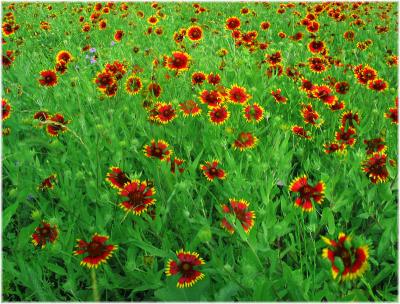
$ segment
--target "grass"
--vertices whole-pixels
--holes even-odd
[[[315,35],[329,47],[329,53],[346,65],[368,64],[378,71],[379,77],[388,82],[389,90],[377,93],[359,84],[351,71],[332,65],[325,73],[315,74],[306,66],[297,69],[313,83],[323,85],[327,76],[350,83],[350,91],[344,96],[334,93],[347,104],[345,110],[334,112],[321,102],[309,99],[296,82],[285,76],[266,76],[267,64],[258,65],[267,55],[281,50],[284,68],[291,67],[313,56],[306,48],[311,39],[305,27],[297,24],[316,3],[288,8],[282,16],[276,13],[280,3],[200,3],[207,11],[197,15],[191,3],[159,3],[166,17],[155,26],[163,29],[163,35],[146,35],[148,17],[157,13],[150,3],[128,3],[128,16],[123,19],[118,3],[105,18],[108,24],[103,32],[95,24],[89,33],[82,33],[79,15],[88,20],[93,11],[91,3],[18,3],[10,11],[8,3],[2,3],[3,16],[12,10],[20,29],[6,39],[3,50],[15,50],[15,60],[10,68],[3,68],[2,93],[12,106],[11,117],[3,122],[3,128],[10,128],[11,134],[3,137],[2,169],[3,209],[3,300],[8,301],[93,301],[92,276],[89,270],[79,265],[83,256],[73,256],[77,238],[87,240],[96,232],[110,237],[108,243],[118,245],[118,249],[108,262],[96,270],[98,295],[102,301],[250,301],[395,301],[397,297],[397,167],[387,166],[389,177],[386,183],[372,184],[360,167],[366,156],[363,140],[382,136],[386,141],[388,159],[397,159],[397,127],[383,116],[393,106],[397,90],[397,67],[389,67],[386,62],[388,49],[397,55],[397,3],[370,3],[355,11],[343,11],[348,19],[337,23],[324,12],[318,18],[321,28]],[[245,87],[254,101],[264,107],[267,116],[258,124],[250,124],[243,119],[241,106],[229,104],[230,118],[222,127],[210,123],[205,105],[201,116],[184,118],[180,112],[176,119],[165,125],[151,124],[142,102],[155,99],[145,89],[152,79],[161,85],[163,91],[158,101],[171,102],[177,110],[178,104],[189,99],[198,100],[199,91],[212,85],[191,86],[191,74],[196,71],[220,73],[222,85],[228,88],[235,84]],[[335,239],[341,231],[358,237],[370,247],[369,266],[362,279],[341,283],[332,279],[330,267],[322,257],[323,235]],[[126,214],[118,205],[122,197],[104,181],[110,166],[118,166],[133,178],[153,181],[156,192],[156,216]],[[180,49],[173,39],[174,32],[191,25],[191,18],[195,18],[204,31],[204,39],[196,44],[185,38],[183,45],[192,58],[190,69],[176,76],[161,65],[154,68],[153,61]],[[206,263],[201,269],[206,277],[189,288],[176,288],[177,276],[166,277],[164,271],[168,259],[176,259],[175,250],[197,251]],[[232,198],[244,198],[257,216],[249,235],[239,226],[232,236],[219,226],[223,215],[220,205]],[[311,214],[294,207],[295,194],[289,191],[290,182],[305,173],[313,185],[322,179],[326,185],[325,199]],[[340,114],[346,110],[358,112],[361,122],[356,127],[356,143],[343,154],[325,154],[323,144],[332,141],[340,124]],[[116,97],[108,98],[97,89],[93,80],[106,64],[116,60],[126,62],[128,72],[121,81]],[[224,29],[225,19],[237,15],[242,21],[242,31],[258,30],[258,42],[268,42],[268,49],[250,52],[243,46],[236,48],[228,30]],[[168,163],[145,157],[142,148],[154,138],[168,141],[176,156],[185,160],[185,172],[172,174]],[[67,50],[75,57],[54,88],[41,87],[37,81],[40,71],[54,68],[56,54],[61,50]],[[68,131],[51,138],[32,116],[39,110],[63,114],[69,121]],[[42,219],[59,227],[59,239],[43,249],[35,248],[29,240]],[[228,175],[225,180],[207,181],[199,169],[200,164],[217,158]],[[135,65],[141,67],[142,91],[136,96],[127,95],[122,86]],[[301,102],[310,103],[325,121],[319,129],[305,124],[299,112]],[[251,132],[260,140],[255,148],[242,152],[231,147],[241,131]],[[36,187],[52,173],[58,174],[54,190],[39,191]],[[290,129],[295,124],[304,126],[314,138],[309,141],[294,135]],[[88,44],[96,49],[97,62],[92,65],[81,48]],[[280,88],[288,104],[277,104],[269,92]],[[301,41],[279,38],[278,31],[284,31],[288,37],[300,31],[305,35]],[[121,42],[110,45],[117,28],[126,32]],[[365,26],[350,25],[352,12],[366,22]],[[373,43],[364,51],[357,48],[356,43],[371,39]],[[355,41],[343,40],[343,33],[351,29],[355,32]],[[389,25],[388,33],[376,34],[376,25]],[[48,21],[52,29],[47,31],[40,29],[40,21]],[[270,21],[269,31],[260,31],[261,21]],[[380,20],[378,14],[389,7],[388,19]],[[241,7],[247,7],[256,14],[240,15]],[[221,59],[216,53],[224,47],[229,53]],[[143,11],[145,18],[137,18],[136,11]]]

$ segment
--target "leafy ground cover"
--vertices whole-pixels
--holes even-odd
[[[3,301],[172,301],[290,301],[393,301],[397,299],[397,46],[398,42],[397,3],[70,3],[2,3],[2,95]]]

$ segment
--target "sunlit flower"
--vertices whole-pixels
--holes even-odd
[[[145,145],[143,150],[144,150],[145,155],[150,158],[154,157],[159,159],[162,161],[166,160],[172,153],[172,150],[169,149],[169,144],[166,142],[162,140],[158,140],[157,143],[153,138],[150,145]]]
[[[51,87],[56,85],[57,84],[57,80],[58,78],[56,72],[52,70],[46,70],[40,72],[40,75],[42,78],[38,80],[41,85],[44,86]]]
[[[246,233],[249,233],[254,225],[255,211],[248,211],[249,203],[243,199],[238,200],[236,199],[229,199],[229,204],[222,204],[222,212],[226,214],[230,214],[234,215],[237,220],[239,221],[243,228]],[[221,226],[225,229],[230,233],[233,234],[235,230],[229,221],[228,221],[226,217],[221,220]]]
[[[389,174],[386,166],[387,156],[386,154],[382,153],[375,152],[370,157],[362,163],[362,168],[363,172],[367,173],[367,175],[370,179],[371,182],[375,184],[378,183],[382,183],[387,181],[388,179]]]
[[[194,101],[192,100],[188,100],[184,102],[179,104],[179,105],[184,117],[188,117],[190,115],[194,117],[200,115],[202,111],[198,104]]]
[[[106,178],[106,180],[110,183],[111,187],[115,188],[116,189],[122,189],[125,184],[129,182],[130,182],[130,180],[125,172],[123,172],[120,168],[116,167],[111,167],[110,170],[112,172],[108,172]]]
[[[74,251],[74,255],[78,255],[87,254],[80,263],[80,265],[85,266],[89,268],[97,268],[101,264],[106,262],[111,257],[113,253],[118,247],[117,245],[107,245],[105,244],[109,237],[100,235],[96,233],[97,234],[93,235],[91,241],[87,242],[83,240],[78,239],[76,246],[78,248]]]
[[[228,91],[230,101],[237,104],[245,104],[251,96],[247,93],[245,88],[237,85],[233,85],[229,91],[229,93]]]
[[[369,250],[368,245],[355,246],[350,236],[348,236],[342,232],[340,232],[337,241],[331,240],[323,236],[322,239],[329,247],[323,249],[322,256],[330,261],[332,266],[332,275],[335,280],[337,277],[340,281],[353,280],[363,275],[366,270],[368,265],[367,263],[369,255]]]
[[[226,174],[224,170],[219,167],[219,162],[218,160],[214,160],[211,162],[205,162],[205,164],[199,166],[205,176],[209,181],[213,181],[215,178],[220,179],[225,179],[227,174]]]
[[[247,122],[259,122],[263,119],[264,111],[263,107],[256,103],[246,106],[243,111],[244,118],[245,118]]]
[[[201,27],[197,26],[192,26],[188,28],[186,34],[189,39],[193,41],[197,41],[202,39],[203,37],[203,31]]]
[[[136,179],[129,182],[125,184],[119,193],[121,196],[126,197],[126,200],[120,203],[119,206],[127,212],[131,212],[139,216],[142,212],[146,211],[149,206],[155,204],[156,200],[153,196],[156,192],[154,186],[149,186],[147,182],[143,181],[142,182]]]
[[[230,117],[230,113],[226,107],[222,105],[220,106],[214,107],[209,110],[209,118],[211,122],[215,125],[221,125],[225,123],[229,118]]]
[[[321,204],[324,198],[325,184],[320,180],[315,186],[311,186],[308,182],[308,177],[305,175],[297,178],[290,183],[289,189],[291,192],[298,193],[299,197],[296,198],[295,202],[295,206],[300,207],[304,211],[311,212],[314,208],[312,201],[316,203]]]
[[[171,57],[166,57],[165,60],[165,64],[168,69],[178,72],[188,70],[190,62],[190,56],[186,53],[181,52],[179,51],[175,51],[177,52],[173,52]]]
[[[134,75],[133,75],[129,77],[128,77],[125,84],[125,89],[130,95],[134,95],[138,94],[142,87],[142,83],[140,78]]]
[[[205,275],[196,269],[200,266],[205,264],[203,259],[199,257],[199,254],[195,252],[184,251],[182,249],[176,252],[177,257],[179,261],[175,261],[171,259],[167,262],[165,272],[167,276],[177,275],[180,274],[180,277],[177,283],[177,288],[191,287],[195,283],[200,280],[204,279]]]
[[[2,98],[2,121],[4,121],[10,117],[11,111],[11,106],[8,101],[7,99]]]
[[[38,226],[35,230],[31,237],[32,237],[32,243],[36,246],[43,248],[45,247],[46,243],[53,243],[57,240],[58,236],[58,229],[56,225],[52,226],[48,223],[44,221],[42,221],[41,225]]]
[[[241,132],[236,139],[233,144],[234,149],[238,149],[241,151],[254,148],[257,142],[258,142],[258,138],[253,135],[252,133],[248,132]]]

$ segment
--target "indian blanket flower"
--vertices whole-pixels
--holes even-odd
[[[300,207],[303,211],[310,212],[314,209],[313,201],[316,203],[321,204],[324,198],[325,184],[320,180],[315,186],[311,186],[308,181],[308,177],[305,175],[297,178],[292,181],[289,187],[290,192],[298,193],[299,197],[295,198],[295,206]]]
[[[209,118],[211,122],[215,125],[221,125],[225,123],[229,118],[230,117],[230,113],[226,107],[222,105],[220,106],[214,107],[210,109],[209,114]]]
[[[325,143],[323,146],[325,150],[323,151],[327,154],[330,154],[336,152],[342,152],[344,151],[346,146],[342,143],[340,144],[336,142],[333,142],[329,143]]]
[[[390,119],[391,119],[392,123],[394,124],[398,124],[398,97],[396,97],[395,102],[395,107],[393,108],[389,108],[389,112],[384,113],[384,117]]]
[[[282,60],[282,56],[280,51],[279,51],[272,54],[266,54],[266,60],[270,65],[274,65],[279,64]]]
[[[226,214],[231,214],[239,221],[243,228],[246,233],[249,233],[254,225],[255,211],[248,211],[249,203],[243,199],[239,199],[229,198],[229,204],[224,204],[220,207],[222,207],[222,212]],[[235,230],[233,226],[229,223],[226,217],[221,220],[221,226],[225,229],[230,233],[233,234]]]
[[[169,144],[166,142],[162,140],[158,140],[157,143],[153,138],[150,145],[145,145],[143,150],[144,150],[145,155],[150,158],[154,157],[159,159],[162,161],[166,160],[172,153],[172,150],[169,149]]]
[[[371,182],[375,184],[380,183],[386,182],[388,179],[389,174],[386,166],[387,156],[385,153],[374,152],[370,157],[362,163],[362,168],[363,172],[367,173],[368,178],[369,177]]]
[[[284,105],[287,101],[287,98],[281,95],[281,89],[277,89],[276,91],[271,91],[271,94],[274,98],[277,103],[284,103]]]
[[[233,30],[240,28],[241,23],[239,18],[235,17],[231,17],[226,20],[225,28],[232,31]]]
[[[128,77],[125,84],[125,89],[128,94],[133,95],[134,95],[138,94],[142,87],[142,83],[140,78],[134,75]]]
[[[341,116],[341,123],[342,127],[346,127],[346,124],[350,125],[348,126],[353,128],[355,127],[355,123],[357,123],[357,125],[360,125],[360,118],[358,112],[353,113],[351,110],[350,111],[344,112]]]
[[[69,63],[72,59],[73,61],[73,58],[70,52],[63,50],[59,52],[56,56],[56,62],[58,62],[62,60],[63,61],[67,63]]]
[[[300,137],[304,138],[308,140],[309,140],[313,137],[310,135],[308,135],[308,131],[307,131],[302,127],[297,125],[293,125],[291,129],[293,133],[294,134]]]
[[[40,76],[43,78],[38,79],[39,83],[43,86],[51,87],[56,85],[58,83],[57,79],[58,79],[56,72],[52,70],[45,70],[40,72]]]
[[[188,38],[192,41],[197,41],[202,39],[203,37],[203,31],[201,27],[197,26],[192,26],[188,28],[186,34]]]
[[[94,81],[97,85],[99,89],[105,89],[115,83],[115,79],[112,73],[107,71],[101,71],[103,72],[99,72],[94,80]]]
[[[56,225],[51,226],[51,224],[44,221],[42,221],[41,225],[35,228],[35,232],[32,235],[32,242],[35,246],[39,246],[43,249],[47,243],[53,243],[57,240],[58,236],[58,229]]]
[[[183,173],[185,169],[183,166],[185,160],[175,157],[174,157],[172,161],[170,156],[166,161],[170,163],[170,169],[171,173],[175,174],[176,170],[177,168],[179,172],[179,173]]]
[[[184,117],[188,117],[190,115],[194,117],[195,116],[200,115],[202,111],[198,104],[194,101],[192,100],[188,100],[184,102],[179,104],[179,105]]]
[[[199,254],[195,252],[184,251],[182,249],[176,253],[178,259],[177,261],[170,259],[167,263],[166,267],[165,272],[167,276],[180,275],[176,286],[179,288],[190,287],[198,281],[204,279],[205,275],[201,272],[197,270],[199,266],[206,264],[203,259],[199,257]]]
[[[388,87],[388,86],[387,82],[381,79],[373,79],[375,80],[370,80],[368,83],[368,88],[375,91],[380,92],[385,91]]]
[[[96,268],[103,263],[106,263],[108,259],[112,256],[113,252],[119,247],[116,245],[107,245],[106,243],[109,238],[108,236],[104,236],[96,233],[92,237],[91,241],[87,242],[83,240],[78,239],[76,244],[77,249],[74,251],[74,255],[80,255],[87,254],[80,263],[80,265],[88,267],[89,269]]]
[[[176,111],[171,103],[158,103],[156,109],[157,113],[156,118],[157,121],[163,124],[166,124],[170,122],[176,118]]]
[[[184,71],[189,69],[190,60],[191,60],[190,56],[186,53],[178,51],[174,52],[173,52],[171,57],[166,57],[164,61],[166,67],[171,70],[178,72]]]
[[[308,48],[310,52],[314,54],[322,52],[325,48],[325,43],[322,41],[313,40],[308,44]]]
[[[322,240],[330,247],[322,249],[322,257],[329,260],[331,263],[331,269],[333,278],[340,281],[353,280],[363,275],[368,266],[369,250],[368,245],[356,246],[351,237],[342,232],[339,232],[337,241],[328,239],[327,237],[322,236]]]
[[[54,189],[54,183],[56,180],[56,174],[51,174],[51,175],[43,180],[38,187],[39,190],[43,191],[47,189]]]
[[[67,131],[67,127],[65,126],[70,122],[66,120],[62,114],[57,113],[49,118],[50,123],[48,124],[46,129],[47,133],[51,136],[58,136],[60,132],[64,133],[63,132]]]
[[[251,95],[247,94],[246,89],[237,85],[233,85],[228,92],[229,100],[237,104],[245,104],[250,97],[251,99]]]
[[[202,72],[194,72],[192,75],[192,84],[194,85],[198,85],[196,84],[201,85],[206,79],[206,75]]]
[[[234,149],[238,149],[241,151],[254,148],[257,142],[258,142],[258,138],[253,135],[252,133],[248,132],[241,132],[236,139],[233,144]]]
[[[206,180],[212,181],[216,178],[221,180],[226,178],[227,175],[224,170],[219,167],[219,161],[217,160],[213,160],[212,162],[206,161],[205,164],[201,165],[200,166],[201,171],[202,169],[204,176],[208,179]]]
[[[264,111],[263,107],[261,107],[258,103],[254,103],[254,104],[246,106],[243,110],[243,115],[247,122],[259,122],[263,119]]]
[[[348,82],[337,82],[335,85],[335,89],[337,93],[342,94],[346,94],[348,91],[350,86],[349,86]]]
[[[121,196],[126,197],[126,200],[120,203],[119,206],[127,212],[131,212],[137,215],[139,215],[143,212],[147,210],[148,207],[155,204],[156,200],[152,196],[156,193],[155,189],[151,184],[150,187],[146,181],[140,181],[136,179],[131,181],[123,186],[119,193]]]
[[[216,90],[207,91],[209,90],[203,90],[200,94],[199,98],[202,103],[207,104],[208,107],[216,107],[224,101],[224,99],[220,92],[219,92]]]
[[[11,106],[8,101],[7,99],[2,98],[2,121],[4,121],[10,117],[11,111]]]
[[[116,189],[122,189],[126,183],[130,182],[131,181],[128,177],[126,173],[119,168],[117,167],[110,167],[110,172],[108,172],[106,176],[106,180],[110,183],[111,187],[115,188]]]
[[[382,153],[386,151],[387,147],[383,138],[379,137],[380,138],[374,138],[369,140],[365,139],[364,142],[364,143],[366,146],[366,153],[368,154],[372,154],[375,152],[382,152]]]
[[[207,77],[207,82],[212,85],[216,85],[220,83],[221,79],[220,75],[218,74],[210,73]]]
[[[310,124],[316,127],[319,127],[323,122],[323,120],[318,118],[320,118],[320,117],[318,113],[314,110],[311,104],[306,104],[308,105],[302,105],[301,113],[304,121],[306,124]]]
[[[349,146],[353,146],[354,145],[356,141],[355,137],[353,137],[353,135],[355,136],[356,132],[354,128],[350,127],[346,130],[345,131],[345,127],[341,126],[338,132],[335,132],[335,136],[337,141],[340,143],[342,143]]]

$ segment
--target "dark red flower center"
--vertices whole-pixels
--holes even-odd
[[[133,203],[135,207],[138,206],[142,204],[144,199],[144,193],[137,191],[133,192],[132,192],[128,194],[131,203]]]
[[[188,272],[188,271],[192,270],[192,265],[188,263],[182,263],[181,268],[184,272]]]
[[[163,152],[160,148],[156,147],[152,147],[151,151],[151,155],[153,155],[155,157],[161,158],[163,156]]]
[[[213,167],[209,169],[209,173],[212,175],[216,175],[217,173],[217,169]]]
[[[96,257],[102,254],[104,250],[103,249],[103,244],[100,244],[102,243],[91,241],[93,242],[90,242],[87,248],[87,249],[89,256],[94,257]]]

